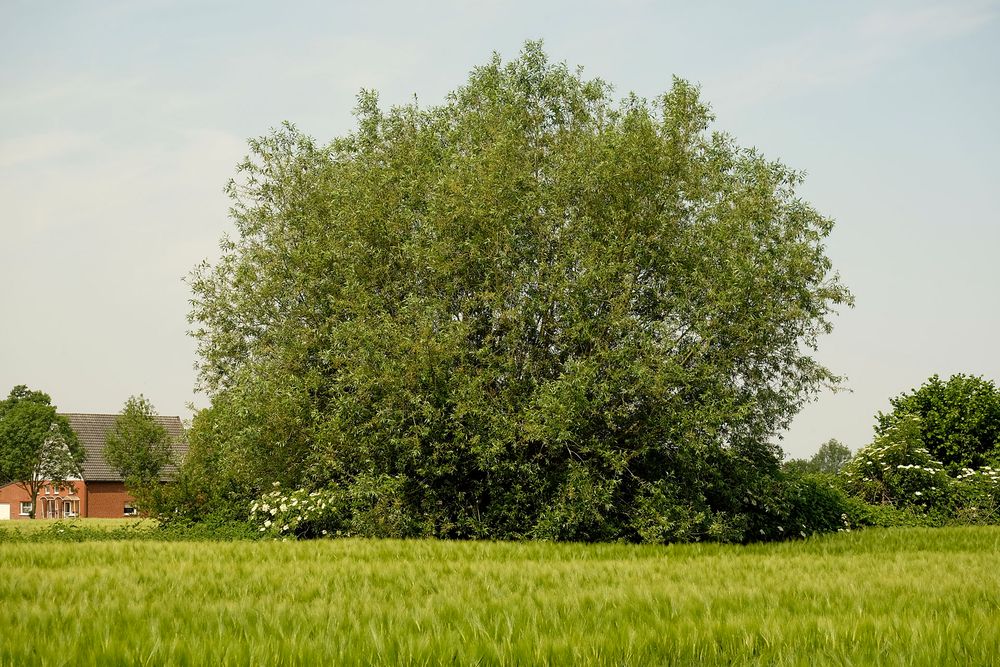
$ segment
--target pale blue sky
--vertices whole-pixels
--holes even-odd
[[[0,393],[21,382],[48,391],[63,411],[115,412],[132,393],[143,392],[165,414],[191,415],[185,404],[206,402],[193,394],[194,343],[186,336],[189,291],[181,279],[200,259],[215,256],[218,238],[230,228],[223,187],[245,150],[245,141],[288,119],[322,141],[352,128],[351,110],[359,87],[378,89],[387,105],[417,96],[423,103],[436,104],[494,51],[513,57],[525,39],[544,38],[548,54],[613,83],[617,92],[653,96],[667,89],[674,74],[700,83],[722,130],[809,175],[801,194],[838,223],[827,245],[835,265],[856,295],[857,307],[840,314],[818,357],[847,377],[853,393],[824,394],[801,414],[782,444],[793,455],[807,455],[832,436],[855,448],[869,442],[874,414],[895,394],[918,385],[930,375],[968,372],[1000,380],[1000,168],[1000,2],[678,3],[626,2],[373,2],[365,4],[173,1],[88,3],[3,1],[0,9]]]

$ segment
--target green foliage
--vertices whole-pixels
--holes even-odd
[[[121,413],[107,435],[103,453],[107,462],[123,476],[126,487],[136,500],[139,506],[148,511],[157,505],[160,494],[161,473],[166,465],[172,462],[172,444],[168,432],[155,418],[157,413],[149,400],[140,395],[130,397],[126,402]]]
[[[129,541],[153,541],[158,542],[181,541],[230,541],[259,539],[259,533],[248,522],[224,521],[208,517],[196,522],[178,520],[164,523],[148,519],[140,521],[117,521],[112,524],[100,524],[91,519],[68,521],[39,521],[42,527],[32,530],[25,530],[18,526],[0,527],[0,543],[88,542]]]
[[[960,471],[953,486],[950,513],[951,523],[972,525],[989,524],[1000,524],[1000,470],[988,466],[978,469],[966,468]]]
[[[222,542],[241,541],[258,539],[260,536],[246,520],[239,521],[213,515],[200,517],[198,521],[175,520],[171,521],[161,521],[155,530],[149,531],[148,540],[169,541],[207,541]]]
[[[910,414],[903,414],[844,468],[841,479],[846,491],[874,506],[862,522],[868,525],[885,526],[902,525],[985,524],[1000,522],[1000,472],[987,465],[980,469],[963,468],[953,478],[940,461],[935,460],[924,445],[920,417]],[[892,508],[880,509],[876,506]]]
[[[862,449],[843,470],[845,489],[869,503],[886,505],[923,512],[942,508],[947,505],[951,480],[941,462],[933,459],[922,441],[920,418],[906,414],[891,426],[870,445]]]
[[[932,456],[942,461],[953,475],[963,468],[977,468],[987,465],[1000,466],[1000,389],[992,382],[981,377],[958,374],[943,382],[936,374],[919,388],[891,399],[892,412],[877,414],[876,434],[882,435],[907,415],[920,416],[922,440]]]
[[[823,474],[792,475],[787,477],[785,495],[787,505],[784,522],[790,537],[846,530],[862,524],[866,514],[864,504],[849,496],[831,476]]]
[[[32,506],[29,518],[34,518],[38,493],[43,484],[63,485],[69,478],[77,476],[85,454],[67,420],[57,414],[49,396],[43,392],[30,390],[23,384],[12,389],[6,400],[0,401],[0,485],[15,482],[30,495]]]
[[[792,459],[784,463],[784,469],[804,474],[813,473],[833,475],[837,474],[852,458],[852,453],[850,449],[835,439],[830,439],[809,459]]]
[[[928,514],[921,507],[919,511],[911,507],[901,508],[890,505],[874,505],[861,502],[856,520],[858,526],[877,528],[893,528],[940,527],[946,523],[941,514]]]
[[[241,522],[247,520],[247,508],[259,496],[258,484],[249,484],[242,474],[224,465],[222,458],[222,444],[232,444],[232,439],[226,439],[222,420],[218,419],[220,408],[216,406],[199,411],[186,435],[188,450],[172,482],[161,489],[162,497],[156,516],[161,522],[187,524],[202,522],[213,523]],[[245,465],[250,467],[255,462],[248,460]]]
[[[190,479],[216,479],[225,493],[202,491],[206,500],[244,509],[277,481],[284,488],[339,489],[352,513],[350,524],[360,534],[518,539],[744,540],[779,467],[774,437],[817,389],[838,379],[810,356],[836,305],[851,301],[823,250],[832,225],[796,194],[802,175],[706,129],[713,118],[694,86],[680,80],[652,103],[632,96],[615,105],[608,85],[548,61],[539,44],[528,42],[520,58],[505,64],[495,56],[439,107],[404,106],[382,111],[373,92],[359,96],[358,130],[323,147],[289,126],[256,141],[230,188],[237,234],[223,242],[221,258],[194,271],[191,319],[201,355],[200,377],[213,405],[194,419],[204,455]]]

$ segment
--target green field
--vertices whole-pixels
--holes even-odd
[[[1000,655],[1000,528],[866,530],[789,543],[743,547],[700,545],[665,547],[601,545],[339,540],[315,542],[0,542],[0,661],[3,665],[274,664],[694,664],[994,664]]]

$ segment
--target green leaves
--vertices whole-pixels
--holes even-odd
[[[815,473],[831,475],[837,474],[852,458],[852,453],[850,449],[835,439],[830,439],[820,447],[818,451],[809,460],[795,459],[788,461],[784,464],[784,469],[800,473]]]
[[[39,488],[45,483],[59,484],[79,474],[79,464],[83,461],[84,452],[66,419],[57,414],[49,396],[43,392],[30,390],[23,384],[12,389],[7,399],[0,401],[0,484],[17,482],[32,498],[32,519],[34,515],[34,504]]]
[[[162,470],[173,459],[170,438],[165,428],[155,420],[156,412],[149,400],[140,395],[130,397],[126,402],[120,415],[106,437],[104,452],[107,462],[121,474],[127,487],[142,508],[148,510],[158,489]]]
[[[986,464],[1000,465],[1000,390],[993,382],[982,377],[957,374],[943,382],[936,374],[919,388],[890,399],[894,411],[877,415],[876,434],[883,434],[907,415],[920,416],[921,438],[932,454],[943,461],[953,475],[961,468],[978,468]]]
[[[837,378],[809,357],[836,306],[851,302],[822,251],[831,223],[795,196],[801,175],[706,130],[712,118],[696,87],[681,80],[653,104],[633,96],[616,105],[608,85],[549,62],[539,43],[527,43],[519,59],[506,63],[495,57],[437,107],[404,106],[382,111],[373,92],[358,97],[358,131],[322,147],[289,125],[250,144],[252,151],[230,189],[238,237],[223,242],[221,260],[194,271],[191,320],[201,353],[200,380],[212,395],[211,430],[219,473],[254,497],[271,483],[352,488],[384,478],[385,503],[409,518],[391,525],[418,526],[435,534],[487,537],[543,536],[580,539],[723,536],[730,540],[746,522],[745,489],[778,470],[774,438],[813,392]],[[668,530],[652,516],[641,527],[630,519],[637,507],[662,507],[664,497],[684,508]]]

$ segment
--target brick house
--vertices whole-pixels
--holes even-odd
[[[133,516],[137,513],[131,495],[126,492],[122,476],[106,462],[103,452],[107,434],[113,426],[118,415],[69,413],[63,415],[69,422],[86,453],[86,457],[81,467],[81,478],[61,487],[45,484],[37,497],[36,518],[73,518],[77,517],[114,518]],[[28,519],[31,500],[28,493],[14,483],[0,487],[0,521],[8,519]],[[180,419],[176,416],[157,416],[156,420],[165,428],[172,441],[176,461],[180,460],[187,451]],[[170,464],[161,474],[166,482],[176,471],[176,467]]]

